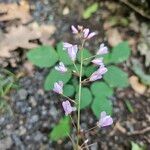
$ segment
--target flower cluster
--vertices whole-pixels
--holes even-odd
[[[103,57],[100,57],[100,55],[103,55],[108,53],[108,48],[107,48],[104,43],[100,44],[99,48],[96,53],[95,58],[90,62],[97,66],[98,69],[87,79],[88,82],[92,82],[101,79],[106,72],[107,72],[107,68],[105,66],[103,62]],[[89,32],[91,31],[87,28],[84,28],[81,26],[76,27],[72,25],[71,28],[72,29],[72,33],[78,35],[85,41],[90,39],[96,35],[96,32]],[[76,60],[77,54],[79,50],[78,46],[75,43],[75,45],[65,42],[63,44],[63,48],[68,54],[68,55],[74,64]],[[99,127],[103,127],[111,125],[113,122],[112,118],[104,112],[101,112],[99,122],[98,120],[97,126]],[[62,102],[62,106],[65,113],[65,115],[69,115],[74,111],[76,111],[76,108],[71,106],[70,99],[67,100]],[[55,82],[54,85],[53,91],[64,96],[63,91],[63,85],[64,85],[62,81],[57,81],[59,82]],[[64,73],[68,71],[68,68],[62,63],[64,62],[58,62],[60,63],[56,66],[55,67],[56,70],[62,73]]]

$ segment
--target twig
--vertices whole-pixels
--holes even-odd
[[[144,128],[144,129],[132,132],[128,132],[127,135],[131,136],[132,135],[136,135],[145,134],[146,132],[150,132],[150,127],[146,127],[148,128]]]
[[[121,2],[125,4],[139,14],[144,17],[148,19],[150,19],[150,15],[149,17],[148,15],[144,13],[144,11],[134,6],[134,5],[130,3],[126,0],[120,0]]]

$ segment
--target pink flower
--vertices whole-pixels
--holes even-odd
[[[59,94],[63,94],[63,82],[61,81],[57,81],[59,82],[55,82],[54,85],[53,91]]]
[[[83,31],[83,34],[85,39],[89,39],[93,37],[98,33],[94,32],[89,33],[89,29],[87,28],[86,27]]]
[[[107,115],[105,111],[103,111],[102,113],[101,111],[99,122],[98,120],[97,126],[102,127],[109,126],[109,125],[113,124],[113,120],[111,116]]]
[[[107,72],[107,68],[102,64],[97,71],[94,72],[90,77],[89,81],[95,81],[101,79],[103,74],[105,74]]]
[[[103,65],[103,58],[96,58],[91,61],[91,62],[95,64],[101,66],[99,65]]]
[[[104,44],[103,42],[100,46],[98,52],[97,50],[97,55],[107,54],[108,52],[108,47],[104,45]]]
[[[101,75],[105,74],[108,70],[104,65],[103,65],[99,67],[98,71]]]
[[[73,45],[69,43],[64,43],[64,48],[67,49],[68,54],[72,61],[75,61],[78,49],[77,45]]]
[[[56,68],[55,69],[58,71],[63,72],[61,73],[67,72],[67,69],[63,63],[64,62],[59,62],[59,65],[54,67]]]
[[[66,116],[70,114],[71,114],[71,112],[76,110],[76,108],[71,106],[70,102],[68,100],[63,102],[62,103],[63,108],[65,112],[65,114]]]
[[[100,72],[98,71],[100,70],[98,70],[94,72],[90,77],[89,81],[95,81],[102,78],[102,76]]]
[[[84,38],[87,38],[89,33],[89,30],[90,29],[86,28],[83,30]]]
[[[76,27],[72,25],[71,28],[73,34],[78,34],[78,31]]]

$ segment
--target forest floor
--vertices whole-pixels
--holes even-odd
[[[125,3],[106,0],[99,2],[99,9],[87,19],[83,19],[83,11],[89,6],[94,3],[94,0],[89,1],[85,0],[78,1],[74,0],[58,0],[57,2],[54,0],[32,0],[28,1],[18,0],[0,0],[0,67],[7,69],[15,74],[19,88],[12,90],[1,100],[0,111],[0,150],[4,150],[8,149],[13,150],[46,150],[50,149],[61,150],[71,149],[72,144],[69,140],[54,142],[48,139],[48,134],[59,120],[62,114],[61,104],[54,93],[50,92],[45,92],[43,88],[43,82],[46,75],[49,71],[49,69],[40,69],[32,65],[26,58],[26,52],[33,47],[42,44],[49,44],[55,46],[56,43],[60,41],[67,41],[69,42],[74,40],[70,31],[70,27],[72,24],[77,25],[82,25],[89,28],[93,31],[98,31],[98,37],[91,43],[86,43],[89,48],[95,47],[104,41],[111,47],[112,47],[124,40],[128,41],[132,49],[132,54],[128,61],[127,61],[119,66],[128,73],[130,86],[124,89],[116,89],[115,94],[112,99],[114,109],[113,110],[114,126],[100,131],[93,131],[88,137],[91,143],[95,143],[91,146],[91,150],[131,150],[131,141],[141,146],[141,150],[150,149],[150,88],[146,85],[140,82],[141,78],[134,72],[132,63],[135,58],[142,67],[143,73],[148,75],[150,72],[150,27],[149,25],[150,21],[147,17],[143,16],[125,4]],[[83,110],[83,115],[81,117],[82,127],[93,126],[95,122],[94,116],[90,110]],[[127,101],[131,104],[131,110],[127,105]],[[7,105],[1,103],[6,100]],[[5,105],[6,110],[3,109]],[[87,118],[89,119],[87,124]],[[132,149],[136,150],[140,149]]]

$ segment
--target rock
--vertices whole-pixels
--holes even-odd
[[[30,123],[34,123],[38,121],[39,120],[39,116],[38,115],[33,115],[30,119],[29,121]]]
[[[24,89],[20,89],[18,92],[18,93],[20,100],[25,100],[26,99],[28,94],[26,90]]]
[[[25,147],[19,137],[15,134],[14,135],[13,133],[12,138],[15,144],[19,150],[25,150]]]
[[[99,144],[95,143],[91,146],[91,150],[98,150],[98,145]]]
[[[0,150],[5,150],[10,149],[13,143],[11,137],[7,137],[1,140],[0,141]]]
[[[21,126],[20,125],[19,132],[20,137],[21,135],[25,135],[27,131],[25,127]]]
[[[43,134],[41,132],[37,131],[34,135],[33,137],[34,141],[39,142],[41,142],[43,138]]]
[[[30,97],[29,103],[30,102],[32,107],[33,107],[37,106],[37,103],[34,97]]]

